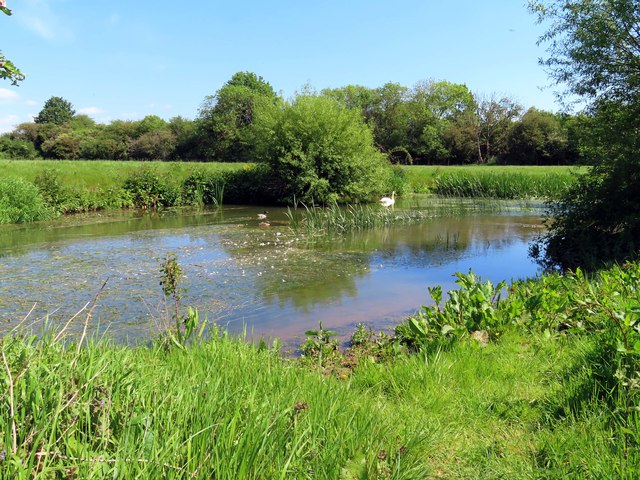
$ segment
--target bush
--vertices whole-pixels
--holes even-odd
[[[23,223],[46,219],[51,217],[51,211],[46,205],[36,186],[21,179],[2,179],[0,182],[0,224],[13,223]]]
[[[281,108],[269,104],[261,105],[254,123],[254,129],[257,157],[271,167],[274,177],[274,187],[280,200],[291,204],[294,198],[307,203],[329,204],[334,202],[345,203],[370,200],[373,196],[382,193],[388,185],[391,174],[390,164],[373,145],[373,134],[358,111],[347,109],[331,98],[306,94],[297,97],[294,102]]]
[[[11,139],[8,135],[0,136],[0,158],[17,159],[33,159],[38,157],[38,153],[33,143],[27,140],[19,139]]]
[[[161,207],[165,207],[179,205],[181,200],[181,195],[180,188],[170,182],[169,179],[161,177],[150,168],[144,167],[142,169],[134,173],[125,180],[123,187],[126,193],[131,196],[131,200],[134,206],[145,209],[149,208],[153,209]]]

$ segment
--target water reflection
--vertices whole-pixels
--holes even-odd
[[[426,286],[437,284],[453,289],[453,272],[472,270],[495,281],[535,275],[537,268],[526,256],[527,241],[539,231],[540,219],[534,211],[511,208],[497,212],[479,212],[475,204],[467,202],[465,215],[441,215],[420,224],[362,232],[325,242],[308,243],[287,228],[284,212],[270,209],[271,228],[260,228],[256,215],[262,208],[226,207],[220,211],[95,215],[67,218],[37,225],[0,228],[0,316],[3,320],[0,331],[7,331],[36,304],[32,319],[49,314],[52,322],[63,322],[94,296],[104,279],[110,279],[95,312],[101,326],[117,339],[146,338],[152,333],[164,308],[158,284],[160,261],[168,252],[176,252],[187,276],[185,304],[197,306],[203,316],[229,326],[234,332],[246,328],[258,335],[291,337],[322,321],[328,327],[342,329],[362,320],[378,326],[395,323],[427,301]]]

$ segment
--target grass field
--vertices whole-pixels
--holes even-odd
[[[32,182],[44,169],[53,169],[57,171],[62,181],[68,185],[83,185],[89,188],[101,187],[105,189],[111,186],[120,185],[124,179],[143,165],[148,165],[162,175],[169,174],[178,182],[186,178],[189,174],[198,169],[208,172],[225,170],[232,171],[243,168],[247,164],[237,163],[165,162],[109,161],[25,160],[0,160],[0,170],[5,178],[20,177]],[[540,177],[551,174],[567,175],[573,172],[586,172],[588,167],[549,166],[471,166],[406,166],[402,167],[407,179],[410,191],[417,193],[428,193],[434,188],[436,179],[440,174],[463,172],[471,175],[484,173],[505,175],[515,173],[534,177]]]
[[[101,188],[105,190],[111,187],[120,187],[125,179],[145,165],[152,169],[162,176],[168,175],[178,184],[197,169],[206,172],[231,171],[242,169],[246,164],[240,163],[166,162],[112,161],[81,161],[59,160],[0,160],[0,170],[4,178],[14,178],[19,177],[32,182],[45,169],[55,170],[59,178],[64,185],[74,187],[84,187],[88,189]]]

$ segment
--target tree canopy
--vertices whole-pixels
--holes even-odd
[[[542,62],[556,81],[566,85],[565,95],[574,95],[588,102],[587,108],[592,118],[586,126],[584,153],[594,162],[594,167],[558,204],[552,205],[548,232],[533,248],[533,253],[542,255],[543,264],[566,268],[597,267],[604,263],[637,256],[640,248],[640,138],[637,120],[640,109],[640,3],[636,0],[550,0],[530,2],[530,8],[542,22],[550,22],[549,30],[540,40],[549,43],[549,57]]]
[[[71,103],[61,97],[54,96],[46,101],[42,109],[34,120],[35,123],[52,123],[58,125],[62,125],[70,121],[75,114]]]
[[[390,166],[384,155],[374,148],[372,133],[357,110],[349,109],[329,97],[307,93],[299,96],[292,102],[281,105],[263,104],[258,111],[253,129],[256,146],[256,158],[269,165],[274,175],[278,198],[286,199],[290,202],[296,199],[310,203],[352,202],[366,200],[383,191],[390,177]]]

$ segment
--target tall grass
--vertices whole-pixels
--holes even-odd
[[[331,234],[343,234],[348,232],[385,227],[395,224],[406,224],[421,221],[431,216],[429,212],[416,210],[397,210],[370,205],[356,204],[343,207],[333,204],[327,207],[311,207],[304,205],[295,204],[293,208],[289,207],[286,213],[291,228],[296,232],[312,236]]]
[[[534,176],[516,172],[504,173],[486,173],[458,171],[456,172],[447,172],[440,174],[435,177],[434,193],[445,196],[507,199],[540,198],[556,199],[560,197],[574,181],[569,173],[550,173],[539,176]]]
[[[13,223],[22,223],[35,221],[50,218],[52,211],[46,204],[36,186],[22,179],[13,179],[0,179],[0,224]]]
[[[219,479],[338,478],[374,478],[378,469],[390,472],[385,478],[418,478],[428,474],[419,457],[420,431],[410,431],[393,424],[393,419],[379,413],[373,398],[354,396],[345,385],[292,366],[272,351],[260,351],[246,342],[221,335],[186,349],[128,348],[101,341],[80,349],[51,340],[6,338],[0,347],[2,354],[0,417],[2,424],[0,470],[5,478],[215,478]]]

